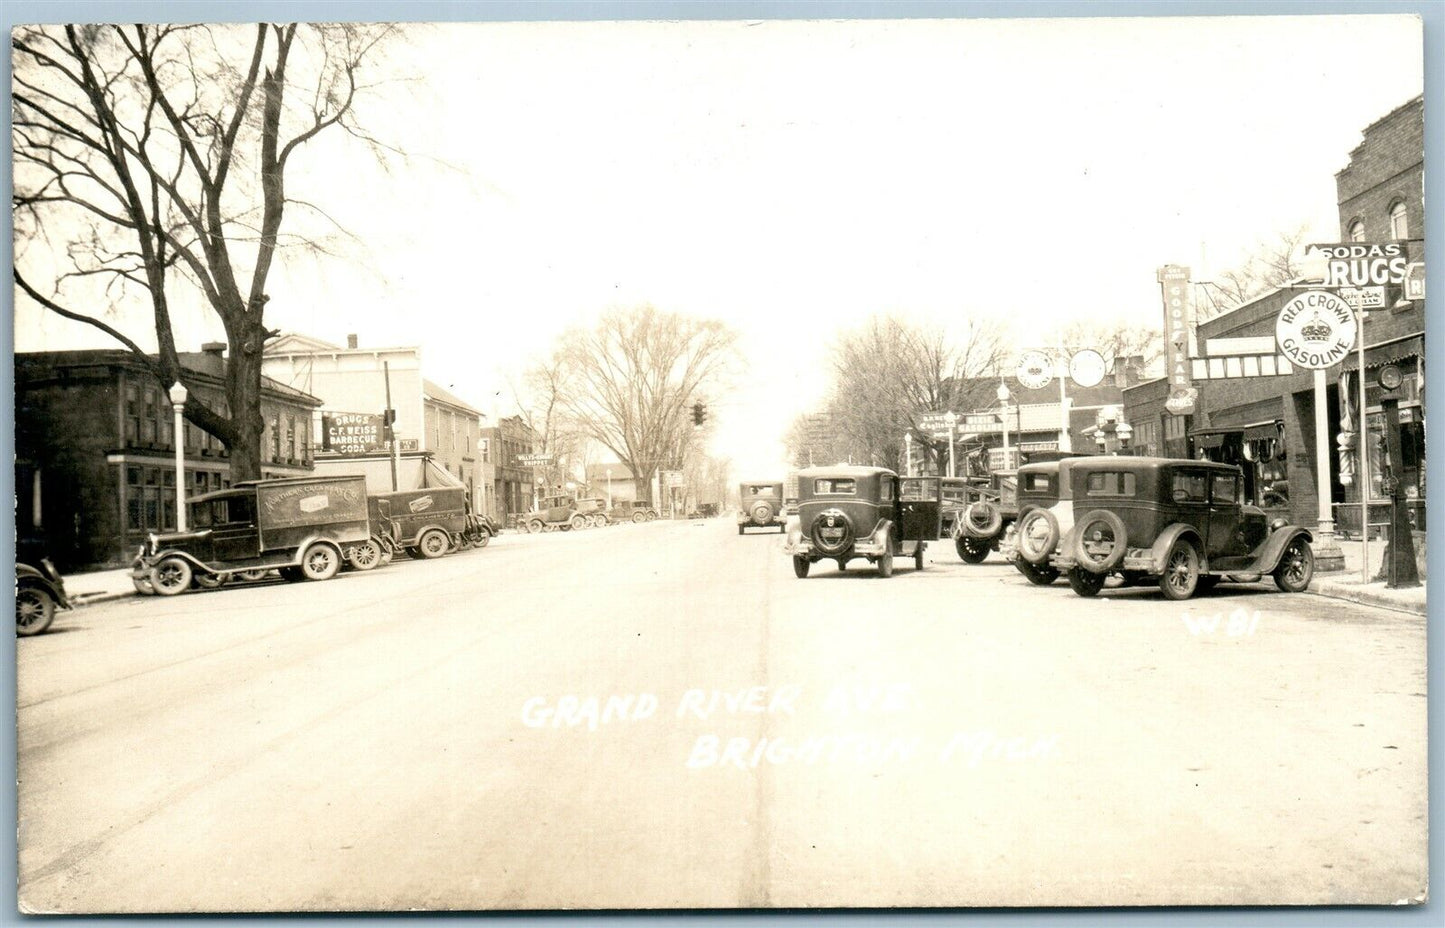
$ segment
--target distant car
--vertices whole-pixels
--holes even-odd
[[[952,534],[958,555],[965,563],[976,564],[983,562],[990,551],[999,549],[1002,539],[1017,515],[1016,473],[1011,471],[995,471],[990,477],[988,485],[971,488],[967,496],[968,502],[961,510],[955,520]]]
[[[612,509],[606,512],[610,522],[631,522],[638,523],[656,520],[659,516],[658,510],[646,501],[621,501],[616,503]]]
[[[1271,521],[1261,509],[1243,503],[1243,473],[1237,466],[1201,461],[1139,457],[1102,456],[1076,461],[1070,474],[1075,520],[1062,539],[1052,565],[1068,574],[1071,587],[1081,596],[1096,596],[1109,575],[1118,574],[1129,584],[1157,582],[1165,598],[1182,601],[1225,580],[1254,581],[1267,574],[1283,592],[1302,592],[1308,588],[1314,569],[1310,532],[1279,517]]]
[[[863,558],[876,566],[880,577],[892,576],[895,557],[912,557],[915,569],[923,569],[927,542],[938,539],[941,525],[940,477],[900,477],[891,470],[873,467],[841,466],[800,471],[798,515],[790,518],[784,550],[792,559],[796,577],[807,578],[812,564],[822,560],[834,560],[842,571],[851,559]]]
[[[56,609],[71,609],[61,576],[49,560],[41,557],[37,566],[16,562],[16,632],[18,636],[28,636],[40,634],[48,629],[52,623]]]
[[[747,528],[777,527],[781,531],[786,532],[786,517],[784,512],[783,499],[784,484],[780,482],[770,483],[755,482],[741,484],[739,488],[740,504],[737,520],[738,535],[743,535]]]

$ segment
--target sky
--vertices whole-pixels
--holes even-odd
[[[781,473],[786,426],[824,397],[831,339],[881,311],[951,328],[967,317],[1000,319],[1023,349],[1080,317],[1158,326],[1163,316],[1155,270],[1167,263],[1190,265],[1197,280],[1237,264],[1280,233],[1305,226],[1308,242],[1339,240],[1334,179],[1367,125],[1423,91],[1421,23],[1411,16],[1260,16],[1207,18],[460,24],[408,27],[373,73],[389,83],[360,102],[359,117],[371,132],[412,156],[387,170],[342,134],[320,135],[294,163],[287,189],[323,206],[349,234],[331,259],[286,256],[269,284],[268,324],[341,343],[354,332],[363,346],[420,345],[425,373],[490,414],[510,414],[520,373],[570,325],[585,325],[608,307],[641,305],[724,320],[738,329],[746,370],[730,391],[707,399],[717,426],[710,450],[733,459],[739,474]],[[105,337],[19,300],[16,307],[16,351],[112,346]],[[193,347],[221,336],[217,321],[195,306],[180,310],[180,341]],[[144,305],[123,328],[147,344]]]

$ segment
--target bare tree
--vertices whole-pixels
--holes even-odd
[[[1238,267],[1216,274],[1216,280],[1197,288],[1199,292],[1195,300],[1196,317],[1201,321],[1231,310],[1262,294],[1298,278],[1302,271],[1298,261],[1307,235],[1307,227],[1302,225],[1292,230],[1278,233],[1273,240],[1260,243],[1251,257]]]
[[[1163,357],[1164,349],[1162,324],[1159,328],[1117,320],[1107,321],[1091,320],[1079,320],[1066,327],[1063,333],[1063,342],[1072,348],[1090,348],[1099,352],[1110,367],[1120,359],[1141,358],[1143,368],[1151,367]]]
[[[281,246],[299,241],[282,232],[288,205],[320,211],[287,193],[287,172],[294,154],[311,139],[335,126],[379,151],[380,146],[353,121],[362,68],[390,27],[264,25],[248,26],[180,25],[28,26],[13,32],[13,135],[15,186],[12,208],[17,240],[16,287],[48,310],[106,332],[140,358],[164,388],[183,378],[171,316],[176,287],[193,286],[222,321],[229,347],[224,408],[213,408],[199,396],[185,405],[186,418],[230,448],[233,480],[259,477],[263,422],[260,410],[261,356],[269,332],[264,322],[267,280]],[[159,350],[154,358],[108,320],[135,301],[149,306]]]
[[[719,322],[699,320],[646,307],[607,311],[592,329],[573,329],[563,337],[559,354],[568,378],[562,397],[563,411],[587,434],[615,454],[633,473],[638,499],[650,499],[650,482],[659,469],[680,467],[694,438],[690,406],[705,399],[707,391],[719,391],[735,354],[736,333]]]
[[[985,376],[996,368],[1005,348],[998,326],[965,318],[954,335],[935,327],[918,326],[893,315],[879,315],[857,329],[843,334],[833,346],[833,385],[825,412],[834,437],[828,455],[898,469],[902,462],[903,433],[919,429],[921,415],[931,411],[964,411],[975,408],[990,395],[993,388]],[[798,461],[810,450],[792,443],[803,437],[805,425],[799,424],[788,436],[790,454]],[[941,452],[920,436],[919,440],[933,455]]]
[[[581,428],[565,413],[565,394],[568,374],[565,357],[559,352],[530,366],[523,375],[524,390],[520,393],[513,389],[519,416],[539,440],[534,443],[534,452],[550,456],[550,461],[540,469],[542,486],[564,485],[581,464],[585,468],[585,453],[590,442]]]

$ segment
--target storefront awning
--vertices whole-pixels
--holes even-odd
[[[1193,431],[1189,434],[1195,441],[1196,447],[1202,449],[1211,449],[1220,447],[1224,443],[1226,436],[1239,430],[1225,428],[1227,429],[1202,429]]]
[[[1423,335],[1417,335],[1384,344],[1366,347],[1365,354],[1366,370],[1373,369],[1389,364],[1416,357],[1424,357],[1424,346]],[[1341,363],[1341,369],[1345,371],[1354,371],[1358,369],[1358,351],[1352,351]]]
[[[1249,424],[1241,427],[1244,441],[1267,439],[1274,439],[1280,437],[1281,420],[1268,420]]]

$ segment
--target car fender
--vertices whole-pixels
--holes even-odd
[[[1163,573],[1168,554],[1175,542],[1182,537],[1190,538],[1199,552],[1201,573],[1208,570],[1204,545],[1197,528],[1187,523],[1173,523],[1165,528],[1156,539],[1150,549],[1150,571],[1155,574]]]
[[[17,591],[27,589],[34,589],[39,590],[51,598],[59,609],[68,609],[72,608],[67,597],[42,575],[21,574],[17,579],[16,584]]]
[[[887,550],[891,543],[890,538],[893,525],[892,520],[886,519],[880,519],[873,532],[867,536],[867,543],[880,546]]]
[[[1296,539],[1302,537],[1308,542],[1313,543],[1313,535],[1309,530],[1296,526],[1286,525],[1274,530],[1258,550],[1253,565],[1235,573],[1256,573],[1267,576],[1277,568],[1284,550]]]

